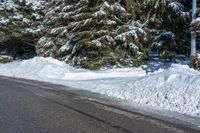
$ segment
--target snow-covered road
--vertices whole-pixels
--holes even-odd
[[[104,69],[96,71],[92,71],[84,69],[72,67],[64,63],[54,59],[49,58],[36,57],[30,60],[18,61],[6,64],[0,64],[0,75],[32,79],[60,84],[62,84],[76,88],[82,89],[120,99],[124,102],[143,107],[149,107],[160,110],[177,112],[180,113],[196,117],[200,117],[200,72],[189,68],[187,65],[173,64],[164,67],[153,65],[153,67],[148,66],[144,66],[137,68],[122,68]],[[153,70],[150,72],[148,71]]]

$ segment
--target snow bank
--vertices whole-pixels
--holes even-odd
[[[18,77],[33,79],[41,79],[46,81],[53,80],[75,81],[80,80],[90,80],[97,79],[116,78],[142,76],[146,75],[146,72],[140,68],[134,68],[136,69],[129,68],[125,68],[107,69],[96,71],[91,71],[86,69],[78,68],[73,67],[57,60],[52,58],[35,57],[35,58],[29,60],[17,61],[11,63],[5,64],[4,65],[0,64],[0,74],[2,75]]]
[[[161,69],[150,73],[146,73],[147,65],[139,68],[122,68],[104,69],[97,71],[92,71],[84,69],[72,67],[64,63],[51,58],[45,58],[37,57],[32,59],[23,61],[17,61],[12,63],[4,64],[0,64],[0,75],[26,78],[58,83],[66,85],[85,90],[87,90],[98,93],[117,98],[134,105],[136,104],[145,107],[152,107],[160,110],[164,110],[173,111],[192,116],[200,117],[200,72],[194,70],[185,65],[173,64],[169,68]]]

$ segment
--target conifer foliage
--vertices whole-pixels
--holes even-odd
[[[21,39],[25,38],[30,40],[34,38],[34,41],[23,41],[26,43],[32,43],[36,44],[36,51],[38,55],[46,57],[50,56],[68,63],[74,66],[78,66],[93,69],[97,69],[103,66],[111,66],[115,65],[120,66],[135,66],[140,65],[143,61],[147,59],[147,51],[172,51],[178,54],[183,54],[188,55],[190,43],[190,31],[200,32],[198,19],[191,24],[191,0],[34,0],[22,0],[18,1],[12,0],[1,0],[0,5],[0,14],[1,18],[0,25],[0,46],[8,40],[9,40],[10,35]]]

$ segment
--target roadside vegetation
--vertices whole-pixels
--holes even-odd
[[[3,0],[0,5],[0,30],[0,45],[5,47],[1,47],[0,52],[5,51],[10,52],[16,57],[25,57],[27,55],[37,55],[45,57],[51,57],[65,62],[74,66],[92,69],[98,69],[102,67],[108,67],[115,66],[122,67],[139,66],[149,59],[151,51],[161,53],[158,58],[165,59],[171,59],[172,55],[183,55],[188,57],[190,52],[190,34],[191,30],[198,32],[199,22],[193,22],[191,26],[191,1],[183,0],[109,0],[104,1],[102,0],[95,1],[91,0],[86,1],[84,0],[79,1],[75,0],[65,1],[60,0],[56,1],[52,0],[48,1],[44,0],[38,1],[25,1],[27,0],[17,1],[12,0],[6,1]],[[12,51],[8,50],[9,45],[15,46],[21,45],[20,50]],[[23,56],[27,51],[31,52]],[[33,56],[26,57],[29,58]]]

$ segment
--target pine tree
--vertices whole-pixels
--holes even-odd
[[[143,30],[139,21],[133,21],[133,15],[129,13],[125,7],[118,2],[118,0],[110,1],[96,1],[90,0],[88,1],[80,1],[76,3],[75,1],[67,2],[67,4],[60,3],[57,7],[51,8],[47,11],[45,23],[46,21],[49,26],[48,29],[51,29],[46,36],[40,39],[37,46],[37,50],[38,54],[45,56],[52,56],[59,59],[64,60],[69,63],[73,65],[94,69],[98,68],[104,65],[116,65],[117,63],[125,65],[132,64],[136,65],[138,61],[142,59],[144,52],[142,45],[142,41],[145,41],[146,32]]]
[[[38,35],[42,33],[40,29],[42,23],[41,18],[43,18],[43,16],[39,13],[43,11],[35,10],[33,9],[33,5],[32,5],[25,0],[5,0],[0,3],[0,32],[0,45],[1,47],[0,52],[6,50],[4,49],[8,49],[6,51],[14,56],[21,56],[25,51],[28,48],[29,51],[30,45],[34,45],[34,43],[38,40],[34,40],[38,37],[42,35]]]
[[[138,65],[143,62],[146,58],[147,51],[153,50],[166,51],[172,51],[178,54],[188,54],[189,50],[190,36],[190,30],[197,32],[199,32],[199,22],[194,22],[190,26],[191,19],[190,15],[191,5],[191,0],[95,0],[44,0],[41,6],[36,8],[33,3],[22,0],[8,0],[15,2],[14,6],[1,6],[9,1],[4,1],[0,3],[0,16],[3,21],[0,21],[0,44],[10,39],[11,35],[21,40],[25,43],[29,44],[37,43],[36,49],[38,54],[45,57],[50,56],[71,64],[75,66],[79,66],[87,68],[96,69],[102,66],[107,66],[116,65],[120,66],[133,65]]]

